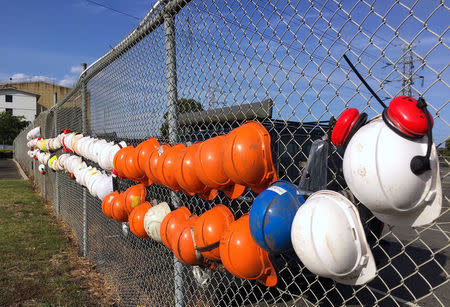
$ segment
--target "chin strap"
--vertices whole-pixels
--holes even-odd
[[[419,175],[423,173],[428,170],[431,170],[430,164],[430,160],[432,145],[432,133],[431,120],[431,116],[427,109],[427,105],[423,97],[420,97],[417,103],[417,107],[422,110],[426,117],[428,129],[427,133],[428,141],[427,147],[427,151],[425,156],[416,156],[412,159],[410,164],[411,170],[415,175]]]

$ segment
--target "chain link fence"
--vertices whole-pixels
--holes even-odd
[[[386,103],[393,97],[403,94],[425,97],[434,118],[434,142],[442,149],[449,135],[448,82],[448,27],[449,9],[443,1],[336,1],[332,0],[306,1],[199,1],[174,0],[158,2],[130,35],[83,73],[71,93],[50,110],[42,113],[14,142],[15,158],[47,199],[53,203],[56,211],[72,228],[78,239],[81,253],[93,260],[117,288],[121,305],[175,306],[298,306],[321,305],[401,305],[445,306],[450,304],[449,265],[450,228],[449,197],[450,185],[449,160],[443,149],[439,151],[444,200],[441,216],[431,225],[414,228],[384,226],[382,233],[369,226],[377,220],[372,215],[365,219],[367,235],[377,263],[377,277],[365,286],[350,287],[312,274],[291,254],[271,256],[278,273],[278,285],[270,289],[255,282],[237,278],[224,271],[204,271],[209,277],[205,284],[197,282],[190,267],[182,266],[162,244],[132,236],[126,225],[106,218],[101,211],[101,202],[63,173],[38,174],[36,163],[26,155],[26,134],[33,126],[40,126],[44,137],[53,137],[65,128],[117,142],[123,140],[134,145],[150,137],[157,137],[160,143],[196,142],[227,132],[248,120],[259,120],[270,131],[274,160],[279,178],[298,184],[312,142],[329,132],[329,118],[338,116],[347,107],[355,107],[372,117],[381,113],[381,107],[351,71],[342,56],[347,54],[367,81]],[[241,197],[231,200],[221,193],[212,202],[172,192],[167,188],[154,185],[148,188],[148,200],[167,201],[175,207],[185,205],[197,216],[219,203],[227,205],[237,218],[248,211],[256,195],[248,189]],[[329,162],[327,189],[338,190],[346,188],[342,173],[342,152],[333,148]],[[116,179],[121,191],[133,185],[133,181]]]

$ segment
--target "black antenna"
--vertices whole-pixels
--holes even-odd
[[[387,108],[387,107],[384,103],[363,78],[357,70],[354,65],[353,65],[345,54],[343,54],[343,56],[346,61],[351,68],[365,86],[373,96],[383,107],[383,108]]]

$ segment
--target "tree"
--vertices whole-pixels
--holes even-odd
[[[444,154],[446,156],[450,156],[450,138],[449,138],[445,141],[445,145]]]
[[[0,144],[13,144],[15,137],[19,134],[21,130],[28,126],[29,122],[25,120],[24,116],[15,116],[7,112],[0,112]]]
[[[181,98],[177,100],[178,110],[178,114],[182,114],[183,113],[200,111],[204,110],[201,103],[193,99],[191,99]],[[163,117],[164,117],[165,121],[161,126],[160,130],[161,134],[161,137],[168,139],[169,134],[168,129],[168,112],[166,112]]]

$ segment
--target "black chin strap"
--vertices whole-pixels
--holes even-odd
[[[428,141],[427,144],[427,151],[425,156],[416,156],[412,159],[410,164],[411,170],[415,175],[419,175],[423,173],[428,170],[431,170],[430,161],[431,152],[432,146],[432,136],[431,117],[427,109],[427,105],[423,97],[419,97],[417,104],[417,107],[420,108],[426,117],[428,129],[427,132]]]

